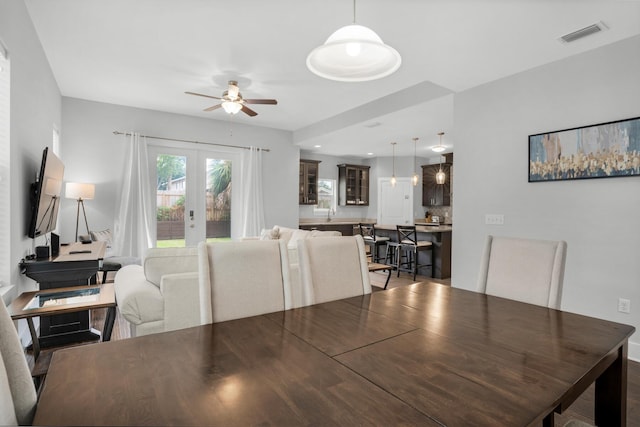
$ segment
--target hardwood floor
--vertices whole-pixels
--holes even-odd
[[[631,427],[640,427],[640,363],[629,360],[628,369],[627,425]],[[594,386],[592,385],[563,415],[555,414],[555,425],[561,427],[572,418],[593,424],[594,415],[593,411],[594,405]],[[433,279],[423,276],[418,276],[415,282],[411,274],[401,273],[399,279],[394,272],[390,278],[388,289],[423,281],[430,281],[450,285],[450,279],[443,280]],[[128,322],[117,312],[111,340],[122,340],[130,337]],[[387,277],[387,272],[375,272],[369,274],[374,293],[382,291]],[[101,309],[92,311],[92,326],[101,331],[106,310]],[[40,354],[46,358],[47,354],[56,350],[46,349]],[[27,358],[32,368],[33,360],[28,352]]]

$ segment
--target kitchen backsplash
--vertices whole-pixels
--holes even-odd
[[[452,206],[431,206],[424,209],[426,213],[427,211],[430,215],[440,216],[440,223],[451,224],[452,222]]]

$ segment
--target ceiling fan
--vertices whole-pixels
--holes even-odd
[[[205,111],[211,111],[222,108],[228,113],[233,115],[241,111],[252,117],[257,115],[258,113],[247,107],[245,104],[265,104],[276,105],[278,100],[272,99],[244,99],[239,91],[237,81],[230,80],[228,83],[228,89],[224,91],[222,97],[218,97],[197,93],[187,91],[186,94],[221,100],[222,102],[202,110]]]

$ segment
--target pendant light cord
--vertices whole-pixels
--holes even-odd
[[[356,22],[356,0],[353,0],[353,24],[357,23]]]

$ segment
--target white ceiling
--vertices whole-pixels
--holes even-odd
[[[293,141],[303,149],[341,156],[390,156],[390,141],[397,141],[396,155],[413,155],[413,137],[419,137],[419,153],[429,154],[428,147],[436,144],[438,131],[450,132],[453,125],[453,94],[485,83],[629,37],[640,34],[640,2],[615,0],[583,1],[537,0],[358,0],[356,22],[371,28],[387,43],[399,51],[403,61],[401,68],[389,77],[372,82],[348,83],[329,81],[312,74],[305,66],[306,55],[337,29],[352,22],[354,4],[349,0],[64,0],[25,0],[29,11],[63,96],[229,121],[224,111],[202,112],[217,101],[183,94],[186,90],[220,96],[228,80],[236,79],[245,98],[277,98],[278,106],[255,105],[256,118],[239,114],[233,121],[293,131]],[[559,43],[559,36],[601,21],[610,29],[569,44]],[[454,142],[445,135],[443,142],[451,148]]]

